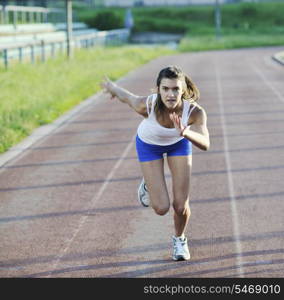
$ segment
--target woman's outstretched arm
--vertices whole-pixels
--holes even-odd
[[[104,81],[102,82],[101,86],[103,87],[104,91],[110,94],[112,99],[113,98],[117,98],[122,102],[127,104],[132,108],[138,113],[144,116],[148,115],[147,114],[147,110],[146,105],[147,96],[140,96],[136,95],[125,89],[113,82],[108,78],[106,77]]]

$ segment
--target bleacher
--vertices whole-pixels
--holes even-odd
[[[66,37],[66,25],[63,23],[54,24],[48,23],[43,24],[30,24],[18,25],[16,28],[12,25],[0,25],[0,45],[24,42],[31,42],[37,40],[51,41]],[[98,30],[88,28],[86,24],[77,22],[73,24],[73,34],[77,36],[94,32]]]
[[[0,58],[7,69],[10,60],[16,59],[20,61],[27,59],[33,62],[39,57],[43,62],[48,55],[54,57],[56,52],[68,48],[68,41],[72,47],[92,47],[96,45],[101,45],[123,43],[127,41],[130,33],[129,29],[124,28],[107,31],[100,31],[90,28],[86,24],[79,22],[73,22],[72,39],[69,41],[67,37],[66,23],[62,23],[62,18],[53,23],[46,23],[47,16],[35,18],[38,20],[42,20],[42,22],[34,23],[20,23],[18,18],[15,13],[13,16],[13,24],[0,24]],[[43,13],[49,13],[55,10],[60,13],[62,10],[54,9],[45,9],[37,7],[24,7],[10,6],[9,10],[14,12],[21,11],[24,13],[33,11]],[[22,21],[24,19],[30,22],[30,18],[22,17]],[[0,22],[7,19],[2,16]],[[1,4],[0,6],[0,17],[1,15]]]
[[[36,23],[32,24],[20,24],[16,25],[10,24],[0,25],[0,37],[5,36],[23,35],[33,33],[52,32],[56,30],[55,26],[53,24],[49,23]]]
[[[16,27],[12,25],[0,25],[0,48],[8,47],[16,45],[27,44],[32,44],[38,41],[45,43],[54,42],[54,46],[48,45],[46,47],[47,53],[51,53],[51,47],[57,49],[61,47],[65,47],[65,45],[59,44],[66,40],[66,24],[62,23],[53,24],[49,23],[43,24],[29,24],[17,25]],[[88,28],[86,24],[82,23],[76,22],[73,25],[73,36],[75,37],[92,33],[96,32],[98,30]],[[9,50],[9,58],[17,57],[19,54],[18,48],[13,50]],[[22,51],[22,55],[26,55],[30,53],[31,49],[27,48]],[[33,48],[34,54],[40,53],[40,46]]]

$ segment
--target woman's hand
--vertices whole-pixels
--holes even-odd
[[[175,127],[180,133],[181,137],[182,136],[184,131],[186,128],[187,127],[182,124],[182,120],[180,116],[179,116],[174,112],[169,114],[171,120],[172,120]]]
[[[101,86],[103,89],[105,93],[109,93],[111,95],[111,99],[115,98],[116,97],[115,88],[116,87],[115,83],[114,83],[106,76],[105,75],[103,82],[102,80]]]

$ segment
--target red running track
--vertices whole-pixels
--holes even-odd
[[[140,167],[136,159],[134,140],[137,127],[142,118],[121,103],[109,100],[107,96],[100,96],[58,128],[32,145],[23,153],[2,166],[0,173],[0,277],[7,277],[239,277],[284,277],[284,206],[283,202],[284,150],[284,67],[270,58],[280,48],[259,48],[238,50],[189,53],[159,58],[130,73],[120,83],[135,93],[144,95],[151,93],[158,71],[168,64],[178,64],[192,77],[201,90],[201,104],[208,112],[208,125],[211,137],[211,148],[207,153],[194,148],[191,200],[192,215],[187,232],[192,259],[187,262],[175,262],[171,260],[171,237],[173,233],[172,208],[166,216],[158,216],[150,209],[139,206],[137,199],[137,187],[141,178]],[[167,168],[167,180],[170,186],[171,179]]]

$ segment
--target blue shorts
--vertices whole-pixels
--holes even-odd
[[[149,144],[142,141],[137,134],[136,139],[136,149],[139,161],[143,162],[162,159],[164,152],[168,156],[187,156],[192,154],[192,143],[188,140],[184,138],[178,142],[171,145],[164,146]]]

